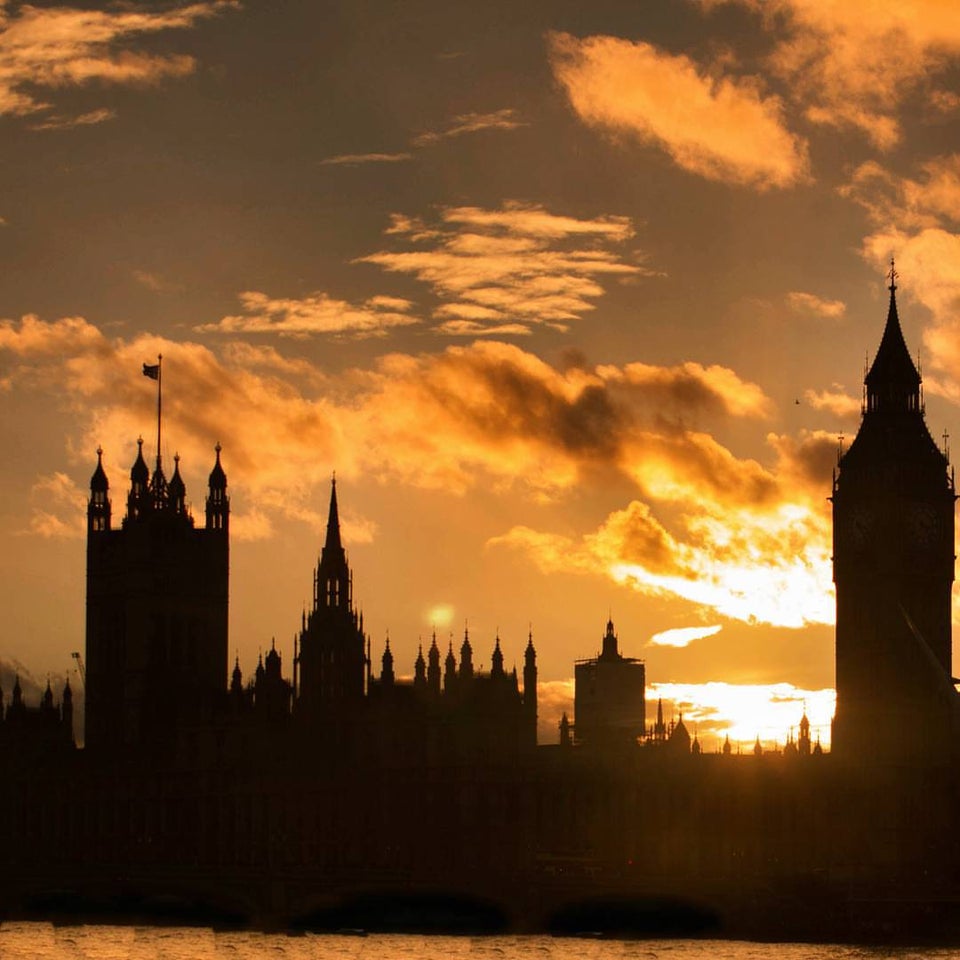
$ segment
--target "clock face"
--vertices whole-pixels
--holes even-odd
[[[939,535],[939,525],[937,511],[931,504],[914,504],[908,505],[907,510],[908,533],[919,543],[925,545],[936,543]]]
[[[862,505],[854,505],[849,508],[839,530],[844,545],[860,550],[866,547],[872,542],[874,529],[874,519],[870,510]]]

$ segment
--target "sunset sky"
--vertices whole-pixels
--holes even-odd
[[[857,430],[864,363],[877,347],[886,313],[886,264],[895,253],[906,342],[921,357],[930,433],[952,431],[960,413],[960,112],[960,9],[939,0],[907,0],[882,11],[866,0],[758,0],[379,2],[18,3],[0,0],[0,256],[0,342],[3,658],[41,682],[71,670],[70,651],[83,649],[85,503],[100,444],[119,520],[139,434],[155,458],[155,385],[140,368],[164,354],[164,465],[177,453],[198,521],[218,440],[232,498],[231,644],[247,674],[275,636],[286,672],[323,534],[331,474],[336,471],[344,536],[377,667],[388,630],[399,672],[411,673],[419,639],[460,640],[467,621],[478,664],[487,664],[498,630],[508,666],[519,664],[531,625],[541,667],[541,740],[552,738],[559,710],[572,705],[573,659],[597,654],[608,615],[613,617],[624,654],[645,658],[649,683],[713,745],[729,723],[737,739],[782,739],[807,704],[815,730],[828,740],[834,672],[829,493],[840,438]]]

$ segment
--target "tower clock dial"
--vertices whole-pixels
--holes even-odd
[[[938,518],[936,509],[931,504],[919,504],[915,503],[908,506],[907,511],[907,520],[909,527],[909,533],[915,538],[917,542],[926,546],[936,542],[939,532]]]
[[[844,546],[856,549],[862,549],[869,545],[873,537],[874,526],[873,517],[869,509],[861,505],[857,505],[850,508],[840,528],[842,542]]]

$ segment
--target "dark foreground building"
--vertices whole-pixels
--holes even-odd
[[[701,931],[780,938],[960,938],[960,857],[954,827],[958,807],[957,700],[952,678],[950,601],[954,559],[953,479],[924,422],[920,378],[902,339],[891,272],[890,307],[880,347],[866,378],[864,417],[857,438],[841,457],[833,488],[837,601],[837,707],[832,754],[811,746],[808,723],[781,754],[706,755],[680,722],[646,724],[644,664],[623,655],[611,621],[597,657],[576,664],[576,716],[564,719],[558,744],[536,746],[537,667],[532,635],[524,648],[522,677],[505,669],[500,637],[491,638],[491,671],[476,671],[472,638],[421,648],[410,681],[400,678],[387,642],[375,670],[341,537],[335,484],[310,609],[304,612],[289,676],[273,646],[246,683],[238,661],[228,677],[226,625],[229,501],[218,449],[202,529],[189,516],[178,468],[167,483],[159,459],[151,476],[141,454],[133,466],[125,518],[114,527],[107,479],[99,462],[91,482],[88,534],[87,747],[72,749],[72,704],[68,689],[57,706],[50,691],[36,715],[10,704],[0,734],[0,912],[98,917],[118,915],[340,927],[448,929],[544,929],[652,934]]]

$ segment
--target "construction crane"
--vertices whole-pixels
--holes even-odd
[[[85,690],[85,684],[86,680],[85,671],[85,667],[80,651],[75,651],[71,653],[72,658],[76,661],[77,667],[84,690]]]

